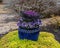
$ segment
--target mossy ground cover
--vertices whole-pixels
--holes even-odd
[[[0,48],[60,48],[60,44],[57,40],[56,42],[54,35],[50,33],[46,32],[40,32],[40,34],[38,40],[36,41],[26,40],[28,39],[23,40],[19,39],[18,35],[18,31],[16,30],[14,31],[13,31],[7,34],[3,37],[0,39]]]

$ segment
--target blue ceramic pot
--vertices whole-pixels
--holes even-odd
[[[26,39],[35,41],[39,39],[38,38],[40,30],[39,28],[31,30],[29,30],[23,29],[19,27],[18,30],[19,38],[22,39]]]

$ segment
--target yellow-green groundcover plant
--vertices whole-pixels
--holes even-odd
[[[23,40],[19,39],[18,35],[18,31],[16,30],[14,31],[13,31],[9,33],[0,39],[0,48],[60,48],[60,44],[57,40],[56,42],[54,35],[50,33],[46,32],[41,32],[37,41],[25,40],[27,39]]]

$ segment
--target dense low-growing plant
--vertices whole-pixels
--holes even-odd
[[[18,38],[18,31],[16,30],[17,31],[13,31],[9,33],[0,39],[0,48],[60,48],[60,46],[59,42],[56,41],[54,35],[50,33],[45,32],[41,32],[39,36],[38,41],[34,41],[28,40],[24,39],[26,40],[22,40]]]

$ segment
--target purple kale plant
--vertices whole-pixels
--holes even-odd
[[[23,28],[26,27],[26,28],[37,28],[41,24],[41,20],[39,18],[36,19],[33,19],[32,21],[28,21],[28,22],[27,21],[24,21],[24,18],[25,18],[25,20],[28,20],[29,18],[27,18],[27,17],[31,17],[30,19],[32,19],[32,15],[33,17],[38,17],[39,15],[38,13],[30,10],[30,11],[24,11],[23,13],[27,15],[27,17],[26,18],[21,16],[21,18],[19,19],[18,24],[19,27],[23,27]],[[23,14],[22,14],[23,15]]]

